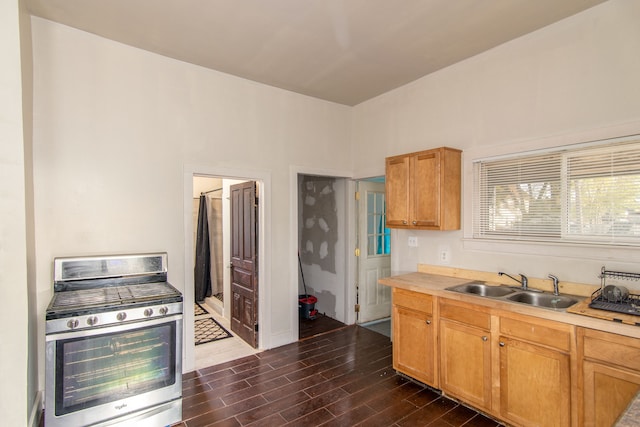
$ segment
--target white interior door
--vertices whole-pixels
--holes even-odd
[[[378,279],[389,276],[391,271],[390,264],[390,230],[385,227],[385,183],[376,182],[360,181],[358,187],[360,196],[358,204],[358,237],[360,253],[358,264],[358,303],[360,307],[358,318],[358,323],[362,323],[383,318],[389,317],[391,309],[391,292],[389,287],[378,284]]]

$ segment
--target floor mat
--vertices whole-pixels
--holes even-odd
[[[194,305],[194,316],[206,315],[209,314],[207,310],[200,305],[200,304],[196,302]]]
[[[215,319],[210,317],[206,318],[195,320],[195,345],[198,345],[226,338],[232,337],[232,334],[219,324]]]

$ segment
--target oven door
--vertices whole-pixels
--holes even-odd
[[[89,425],[129,415],[135,412],[156,410],[160,407],[181,399],[182,314],[156,319],[82,331],[46,335],[46,358],[45,415],[47,427]],[[164,425],[180,421],[181,413],[176,420],[171,420]]]

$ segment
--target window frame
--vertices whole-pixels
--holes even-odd
[[[471,233],[466,233],[466,239],[475,242],[488,242],[492,241],[511,242],[522,244],[533,243],[537,244],[588,245],[619,247],[627,246],[640,247],[640,235],[625,236],[604,234],[600,235],[582,235],[570,233],[569,222],[569,209],[571,201],[569,186],[570,175],[567,169],[567,162],[572,158],[586,157],[596,150],[603,150],[614,153],[625,151],[631,148],[640,152],[640,134],[622,137],[606,139],[584,143],[564,145],[535,150],[530,150],[472,160],[471,182],[472,186],[471,197],[472,206],[470,221],[466,223],[471,225]],[[483,166],[493,167],[501,171],[507,171],[508,167],[503,170],[499,169],[500,162],[506,165],[519,163],[532,164],[531,160],[542,156],[560,156],[560,168],[556,171],[560,176],[560,194],[556,197],[560,205],[558,220],[560,224],[558,233],[545,236],[535,236],[526,232],[488,230],[491,215],[489,206],[496,210],[496,204],[488,204],[487,179],[481,175]],[[629,168],[640,170],[640,155],[637,163],[633,163]],[[522,182],[510,182],[519,186]],[[510,180],[505,180],[503,185],[508,184]],[[546,170],[544,166],[540,166],[541,170]],[[598,174],[593,174],[592,178]]]

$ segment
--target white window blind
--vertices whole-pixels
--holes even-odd
[[[640,138],[636,137],[580,146],[565,147],[538,153],[530,153],[505,158],[474,161],[473,238],[581,242],[616,244],[640,244]]]

